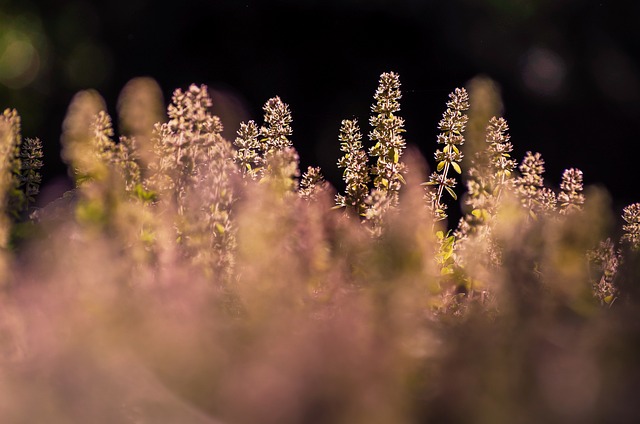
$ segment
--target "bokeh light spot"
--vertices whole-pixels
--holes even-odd
[[[542,48],[533,48],[526,53],[522,61],[521,77],[526,87],[534,93],[545,96],[552,96],[557,95],[564,83],[566,74],[566,65],[564,59],[556,53],[550,50]]]
[[[18,32],[10,32],[5,34],[0,43],[0,83],[10,88],[15,89],[24,87],[31,83],[36,77],[40,68],[39,54],[29,37],[25,34]]]

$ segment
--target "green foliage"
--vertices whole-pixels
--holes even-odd
[[[72,192],[35,213],[24,214],[37,196],[43,147],[37,139],[21,139],[18,113],[8,110],[0,119],[0,228],[2,232],[0,318],[0,400],[0,415],[8,422],[199,422],[260,423],[583,422],[631,421],[636,416],[633,406],[640,335],[635,320],[640,302],[639,275],[640,203],[623,209],[623,235],[617,243],[608,233],[611,219],[607,196],[602,190],[584,186],[582,171],[567,168],[557,191],[545,185],[542,155],[528,152],[517,170],[505,118],[486,117],[484,143],[474,122],[474,155],[461,162],[467,115],[479,117],[465,89],[453,90],[441,121],[434,167],[425,195],[426,164],[416,152],[405,149],[398,74],[382,73],[374,98],[370,145],[366,149],[356,120],[343,120],[339,136],[345,192],[336,195],[318,167],[309,167],[300,178],[289,107],[276,96],[264,104],[264,125],[242,122],[233,143],[222,137],[222,121],[210,111],[214,101],[205,85],[175,90],[165,121],[155,122],[155,102],[139,121],[121,114],[130,135],[118,138],[97,92],[81,92],[72,100],[63,128],[63,155],[77,184]],[[443,192],[463,206],[464,218],[452,227],[446,220]],[[144,84],[151,93],[125,90],[121,104],[133,107],[128,95],[154,98],[156,85]],[[468,190],[456,193],[454,175],[461,174]],[[8,244],[11,231],[29,243]]]

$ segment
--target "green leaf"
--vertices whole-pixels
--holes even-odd
[[[398,163],[399,159],[399,153],[398,149],[394,148],[393,151],[393,163]]]
[[[137,184],[134,188],[134,192],[139,199],[145,202],[152,202],[156,200],[157,198],[157,194],[153,191],[149,191],[145,190],[141,184]]]
[[[462,171],[458,163],[454,162],[451,162],[451,164],[456,172],[461,175]]]
[[[77,206],[75,212],[76,219],[81,222],[91,224],[103,224],[107,222],[108,217],[103,204],[97,200],[91,200],[87,201],[79,202]]]
[[[453,252],[452,250],[444,252],[443,253],[443,257],[444,261],[447,261],[452,256]]]
[[[445,248],[450,250],[453,251],[453,247],[455,243],[455,236],[452,235],[452,236],[447,237],[445,241]]]
[[[453,269],[452,269],[449,267],[443,267],[440,272],[440,274],[441,276],[450,275],[454,273]]]
[[[457,200],[457,196],[453,189],[447,186],[445,186],[445,188],[454,200]]]
[[[444,167],[446,163],[446,161],[442,161],[438,163],[437,168],[437,172],[443,171],[442,170]]]
[[[147,230],[143,230],[140,234],[139,238],[143,243],[150,244],[156,241],[156,234],[151,231]]]

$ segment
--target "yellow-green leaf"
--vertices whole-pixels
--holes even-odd
[[[451,162],[451,164],[456,172],[461,175],[462,171],[458,163],[454,162]]]
[[[448,275],[450,275],[454,273],[454,271],[449,267],[443,267],[440,272],[441,276]]]
[[[457,200],[457,196],[453,189],[452,189],[446,185],[445,188],[454,200]]]

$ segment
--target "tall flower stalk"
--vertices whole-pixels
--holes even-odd
[[[447,107],[438,126],[441,132],[437,137],[437,143],[444,146],[442,150],[438,149],[434,155],[437,163],[436,172],[432,173],[426,185],[435,187],[435,190],[430,190],[427,195],[428,202],[436,221],[444,220],[447,216],[446,211],[446,205],[442,201],[442,193],[446,190],[453,199],[458,200],[454,189],[457,181],[449,176],[449,171],[452,167],[457,174],[463,173],[460,166],[463,156],[458,146],[465,144],[463,135],[468,118],[465,113],[469,108],[469,98],[467,92],[464,88],[456,88],[449,96]]]
[[[545,171],[545,162],[540,153],[534,153],[528,151],[521,163],[519,168],[521,175],[516,181],[516,192],[520,199],[523,206],[528,210],[531,217],[535,219],[540,212],[545,213],[555,211],[557,202],[556,195],[551,189],[544,187],[544,180],[543,175]]]
[[[25,209],[28,210],[29,204],[35,203],[35,196],[39,193],[39,189],[42,178],[39,171],[43,165],[42,157],[43,159],[42,142],[37,138],[27,138],[23,143],[20,151],[21,167],[21,183],[23,187],[25,196]]]
[[[513,172],[517,163],[509,156],[514,146],[509,142],[508,125],[504,118],[495,116],[490,119],[486,128],[485,149],[474,154],[471,160],[471,165],[467,171],[467,191],[464,203],[469,206],[470,210],[460,221],[454,234],[456,238],[456,249],[460,251],[466,248],[467,244],[472,243],[472,248],[477,252],[482,251],[487,253],[483,257],[497,259],[492,262],[498,262],[498,250],[491,239],[492,228],[495,224],[495,218],[502,193],[513,186]]]
[[[339,168],[343,168],[343,179],[346,184],[345,193],[336,195],[336,205],[339,207],[347,207],[352,208],[359,216],[364,216],[367,208],[367,206],[365,202],[369,194],[369,185],[370,179],[367,154],[362,145],[362,135],[359,128],[357,120],[343,120],[341,126],[339,138],[340,142],[340,149],[344,154],[337,163]]]
[[[405,164],[400,160],[406,145],[405,141],[402,135],[404,131],[404,119],[395,114],[400,111],[400,101],[401,96],[399,76],[393,72],[387,72],[380,76],[379,84],[374,96],[375,102],[371,109],[375,115],[370,118],[370,123],[374,130],[368,135],[374,146],[370,149],[369,154],[375,161],[372,170],[374,188],[389,196],[391,206],[398,205],[400,185],[405,183],[403,175]]]
[[[492,117],[487,128],[487,137],[486,142],[489,144],[488,149],[490,160],[489,166],[491,171],[491,179],[492,193],[494,194],[496,202],[499,200],[502,193],[506,188],[512,187],[513,182],[512,178],[516,165],[516,161],[510,155],[513,150],[513,146],[508,133],[509,129],[507,122],[504,118]]]
[[[247,176],[252,179],[257,179],[262,170],[263,160],[261,156],[261,144],[258,139],[259,129],[253,120],[246,122],[242,122],[237,132],[237,136],[234,142],[236,149],[234,159],[240,170],[243,176]]]
[[[263,178],[268,178],[274,188],[284,193],[295,191],[298,187],[297,179],[300,175],[299,166],[299,156],[290,139],[292,132],[291,124],[292,118],[289,106],[277,96],[268,100],[263,108],[265,125],[260,128],[262,157],[261,161],[264,163]]]

